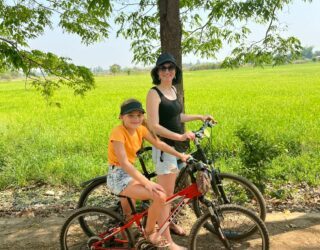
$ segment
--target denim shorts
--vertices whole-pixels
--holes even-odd
[[[133,179],[130,175],[121,168],[122,167],[112,166],[110,164],[107,176],[107,185],[111,192],[117,195],[119,195],[128,185]]]
[[[154,147],[152,147],[152,158],[154,163],[156,167],[156,171],[157,175],[162,175],[174,173],[178,173],[179,171],[177,160],[178,159],[174,156],[170,154],[164,152]]]

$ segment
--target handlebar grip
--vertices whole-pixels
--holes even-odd
[[[195,164],[196,169],[199,171],[206,169],[205,168],[205,166],[203,162],[197,162],[199,163]]]
[[[144,152],[152,150],[152,147],[148,146],[146,147],[144,147],[138,150],[136,154],[138,156],[144,153]]]
[[[191,164],[195,162],[196,161],[191,155],[186,161],[187,164]]]
[[[205,123],[206,127],[212,127],[217,124],[217,122],[213,120],[207,120],[203,123]]]

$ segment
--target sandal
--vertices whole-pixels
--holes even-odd
[[[173,234],[180,236],[186,236],[186,233],[182,227],[172,222],[169,227],[170,228],[170,232]]]
[[[150,237],[152,235],[158,232],[155,230],[150,231],[152,232],[146,233],[145,232],[145,236],[146,240],[147,240],[153,245],[158,248],[164,248],[169,246],[170,244],[164,237],[160,235],[158,239],[154,241],[151,240]]]

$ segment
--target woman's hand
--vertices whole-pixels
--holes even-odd
[[[184,162],[185,162],[191,157],[193,157],[191,155],[187,154],[181,154],[181,156],[179,158]]]
[[[195,138],[195,134],[191,131],[187,131],[187,132],[181,135],[181,141],[192,140],[196,139]]]
[[[208,120],[208,121],[212,121],[213,123],[217,123],[217,121],[215,121],[215,119],[210,115],[202,115],[201,118],[202,121],[204,122]]]
[[[215,121],[213,117],[210,115],[202,115],[201,119],[203,122],[208,120],[211,121]]]

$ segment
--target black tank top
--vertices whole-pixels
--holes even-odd
[[[173,132],[177,133],[182,134],[182,128],[181,119],[180,115],[182,111],[182,106],[178,99],[178,97],[174,100],[170,100],[164,96],[162,92],[156,87],[151,88],[155,90],[156,90],[160,98],[159,111],[159,124],[164,127]],[[171,139],[162,138],[163,141],[170,145],[173,145],[173,141],[169,140]],[[175,90],[173,87],[173,89],[177,96],[177,94]]]

